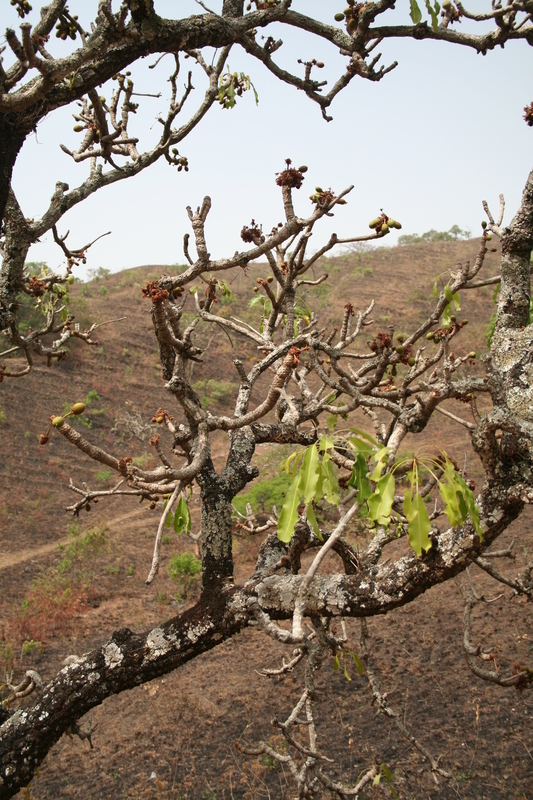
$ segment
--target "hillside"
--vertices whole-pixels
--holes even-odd
[[[122,625],[141,630],[185,608],[198,591],[194,577],[174,582],[165,569],[173,553],[196,552],[196,545],[184,536],[167,535],[160,575],[151,587],[145,585],[159,513],[126,497],[103,500],[73,528],[73,518],[63,510],[76,499],[68,483],[111,489],[114,479],[102,466],[83,458],[57,434],[42,448],[37,442],[51,415],[80,400],[87,403],[87,413],[76,423],[87,438],[119,457],[129,455],[143,465],[157,465],[148,441],[156,428],[150,421],[159,406],[180,418],[164,388],[148,302],[141,299],[143,283],[182,268],[153,265],[131,269],[72,287],[72,308],[81,324],[127,318],[101,328],[94,348],[72,339],[68,359],[49,368],[39,362],[28,377],[0,384],[0,430],[3,456],[0,471],[0,669],[13,667],[19,672],[33,665],[48,679],[68,653],[81,653]],[[297,675],[269,689],[255,671],[279,662],[282,650],[251,629],[175,674],[108,701],[93,714],[99,725],[91,752],[82,743],[64,738],[48,757],[30,793],[41,800],[58,797],[237,798],[289,797],[283,772],[266,763],[238,755],[231,746],[253,722],[252,737],[272,736],[269,719],[285,710],[298,688]],[[399,797],[530,798],[533,743],[531,696],[489,687],[467,673],[461,650],[462,600],[456,585],[436,588],[414,604],[370,624],[393,703],[454,774],[454,780],[436,788],[406,745],[391,735],[388,722],[376,719],[362,678],[348,682],[336,672],[324,701],[324,717],[335,759],[349,781],[376,757],[393,766]],[[430,311],[434,278],[477,256],[477,240],[351,251],[316,263],[314,279],[327,271],[331,281],[309,289],[301,298],[319,313],[319,326],[338,326],[347,301],[358,311],[374,300],[373,325],[357,344],[360,351],[378,331],[411,332]],[[194,364],[192,382],[207,407],[222,410],[236,397],[237,375],[231,359],[240,358],[247,366],[257,359],[252,346],[215,326],[204,326],[201,337],[206,349],[202,364]],[[484,636],[502,646],[499,663],[532,660],[531,627],[521,600],[514,600],[515,615],[507,603],[485,623]],[[469,321],[455,344],[459,352],[485,352],[486,328],[494,309],[491,287],[462,296],[461,318]],[[471,478],[481,475],[464,428],[437,414],[422,438],[466,462]],[[235,297],[220,300],[221,313],[253,323],[259,311],[249,307],[257,277],[266,276],[265,266],[253,265],[226,278]],[[236,535],[237,580],[249,576],[259,544],[255,538]],[[501,541],[520,536],[519,565],[533,546],[529,513]],[[264,477],[274,476],[281,456],[259,446],[256,459]],[[226,440],[222,434],[215,444],[215,463],[223,464]],[[199,529],[199,504],[194,493],[190,503],[194,532]],[[484,274],[498,273],[498,252],[488,257]],[[481,357],[466,369],[482,374]],[[99,525],[107,525],[108,531],[86,536]],[[446,406],[464,416],[464,405]],[[361,414],[359,425],[369,427]]]

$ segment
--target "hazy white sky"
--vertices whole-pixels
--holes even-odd
[[[325,123],[317,106],[297,90],[279,83],[259,64],[235,47],[229,62],[231,70],[249,74],[259,94],[258,108],[250,92],[239,99],[233,111],[215,107],[179,149],[189,159],[190,171],[178,173],[164,161],[138,176],[104,189],[72,211],[60,222],[60,233],[70,229],[69,244],[79,247],[109,229],[113,232],[89,251],[88,268],[102,266],[114,270],[145,264],[183,263],[182,235],[190,230],[185,207],[198,205],[208,193],[214,203],[207,224],[207,245],[213,257],[224,257],[243,247],[239,229],[253,217],[267,230],[282,219],[281,193],[274,183],[274,173],[283,169],[285,158],[310,166],[303,187],[296,195],[296,212],[304,216],[312,210],[308,197],[316,185],[340,191],[351,183],[355,186],[346,205],[316,235],[315,250],[333,230],[343,237],[368,232],[368,222],[383,208],[403,223],[403,233],[444,230],[456,223],[478,235],[483,214],[480,202],[485,198],[496,212],[499,192],[505,193],[510,221],[532,163],[533,131],[523,120],[523,107],[533,101],[533,50],[524,42],[512,42],[484,57],[454,45],[403,40],[382,43],[383,63],[398,60],[399,66],[376,85],[357,78],[335,100],[330,110],[334,121]],[[60,141],[73,150],[80,139],[73,131],[72,107],[50,115],[29,138],[15,168],[14,187],[26,217],[38,217],[45,211],[56,181],[66,181],[73,188],[87,176],[88,164],[75,165],[59,148]],[[137,92],[163,92],[160,99],[140,98],[141,107],[131,126],[145,150],[158,133],[157,115],[164,113],[170,87],[166,80],[172,66],[169,56],[153,71],[146,68],[156,59],[150,58],[134,69]],[[345,60],[332,48],[296,31],[282,31],[279,24],[267,32],[285,42],[275,57],[285,67],[298,71],[297,58],[323,60],[327,66],[314,74],[331,82],[342,72]],[[325,0],[293,0],[293,9],[331,21],[344,4]],[[63,257],[49,234],[30,251],[30,258],[59,268]],[[194,0],[157,0],[157,9],[166,16],[203,12]],[[97,7],[96,0],[73,0],[68,6],[83,19]],[[19,21],[8,0],[2,0],[2,27],[17,26]],[[397,0],[396,19],[408,22],[408,0]],[[192,80],[197,89],[188,102],[190,109],[203,92],[200,75]],[[482,10],[491,3],[471,0],[471,9]],[[398,234],[391,234],[384,242],[393,246]],[[182,62],[181,85],[190,61]],[[222,1],[211,0],[211,6],[219,11]]]

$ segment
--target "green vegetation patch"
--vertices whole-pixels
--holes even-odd
[[[230,401],[232,394],[235,389],[235,384],[229,381],[217,381],[213,379],[196,381],[193,385],[194,390],[200,395],[202,407],[206,410],[216,403],[224,405]]]
[[[246,504],[250,503],[254,512],[259,512],[270,513],[274,504],[280,510],[285,500],[286,495],[291,483],[291,477],[284,472],[277,476],[253,484],[248,491],[241,493],[233,499],[233,504],[238,511],[242,514],[246,514]]]

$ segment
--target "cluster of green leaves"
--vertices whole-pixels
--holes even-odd
[[[433,6],[430,0],[425,0],[426,8],[431,19],[431,23],[434,30],[438,28],[439,21],[438,16],[441,7],[439,2],[435,1]],[[422,13],[416,0],[410,0],[410,17],[415,25],[420,23],[422,19]]]
[[[298,324],[300,320],[304,321],[307,326],[310,322],[312,313],[310,307],[303,298],[299,298],[298,302],[294,308],[295,315],[294,324],[294,336],[298,336]],[[263,334],[263,329],[264,319],[268,317],[272,310],[272,304],[269,298],[262,294],[258,294],[249,300],[249,308],[253,308],[257,306],[261,306],[263,318],[259,325],[259,331]],[[284,318],[286,323],[286,315]]]
[[[347,681],[351,681],[352,679],[348,669],[347,663],[351,657],[353,661],[357,672],[361,677],[364,674],[365,670],[362,662],[357,654],[346,647],[344,647],[335,654],[333,662],[333,671],[339,671],[342,662],[344,674]]]
[[[316,519],[313,507],[313,502],[318,502],[323,499],[333,505],[338,505],[340,501],[339,488],[333,465],[328,451],[334,447],[334,441],[332,436],[325,434],[320,439],[318,445],[312,445],[302,451],[296,451],[283,461],[280,467],[293,477],[279,516],[277,533],[280,540],[284,542],[289,542],[293,534],[298,517],[298,511],[301,504],[305,504],[307,519],[318,538],[322,539]]]
[[[223,305],[230,304],[236,300],[236,295],[233,291],[230,285],[225,281],[221,279],[217,279],[217,286],[221,292]]]
[[[242,96],[243,92],[248,91],[252,89],[254,94],[256,105],[258,105],[258,94],[249,76],[244,73],[234,73],[228,72],[221,76],[219,86],[219,92],[218,99],[223,108],[228,109],[233,108],[236,102],[236,96]]]
[[[428,455],[413,458],[412,468],[407,472],[406,477],[409,487],[404,496],[403,511],[408,523],[409,542],[418,557],[431,548],[432,544],[430,537],[431,523],[424,499],[420,493],[421,471],[431,473],[435,477],[440,495],[445,504],[444,512],[448,518],[449,523],[454,527],[464,523],[468,514],[477,534],[482,540],[483,534],[479,519],[479,513],[472,492],[445,453],[436,458]],[[395,471],[405,464],[404,460],[396,462],[391,470],[382,474],[387,463],[389,450],[376,444],[372,452],[366,447],[355,454],[355,462],[348,485],[358,489],[357,501],[361,507],[362,514],[372,525],[383,525],[387,527],[390,523],[396,487]],[[370,474],[367,463],[368,455],[376,465]]]
[[[165,527],[169,528],[173,526],[175,533],[179,535],[184,532],[188,534],[191,528],[191,518],[187,503],[182,494],[178,501],[176,508],[174,512],[169,512],[165,521]],[[168,501],[167,499],[164,504],[165,509],[166,508]]]
[[[334,505],[339,505],[339,491],[333,463],[329,454],[333,447],[351,452],[355,462],[347,485],[357,490],[356,500],[359,506],[359,516],[365,519],[371,529],[378,525],[388,527],[393,519],[403,522],[393,510],[396,487],[396,471],[407,463],[404,458],[388,469],[389,448],[380,446],[372,436],[356,428],[351,428],[349,436],[337,437],[325,433],[318,443],[290,456],[281,465],[294,476],[278,519],[278,538],[287,543],[292,537],[300,508],[304,504],[308,521],[317,536],[321,538],[312,504],[324,499]],[[408,486],[403,503],[403,514],[407,520],[409,542],[418,557],[431,548],[431,523],[424,499],[420,493],[421,473],[432,474],[436,481],[440,495],[445,505],[444,512],[453,527],[463,524],[468,515],[478,536],[482,539],[483,534],[473,493],[444,452],[436,457],[425,455],[413,458],[411,467],[405,476]]]
[[[263,325],[264,319],[268,317],[272,310],[272,304],[269,298],[262,294],[258,294],[249,300],[249,308],[253,308],[258,305],[261,306],[262,312],[263,317],[259,325],[259,332],[263,334]]]
[[[452,320],[452,302],[457,313],[461,309],[459,293],[452,293],[448,282],[444,287],[443,291],[448,302],[443,311],[441,317],[441,327],[444,331],[450,328]],[[439,294],[438,283],[440,275],[437,275],[435,279],[432,291],[434,297],[438,297]]]

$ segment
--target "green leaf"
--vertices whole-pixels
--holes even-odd
[[[307,519],[313,530],[315,534],[320,541],[323,541],[323,537],[319,529],[313,507],[311,501],[307,506]]]
[[[379,524],[386,524],[387,518],[390,518],[390,514],[394,498],[395,480],[393,473],[388,473],[379,479],[376,483],[376,488],[374,493],[368,498],[369,518],[375,521]]]
[[[340,666],[340,661],[338,655],[336,654],[334,658],[333,665],[333,667],[334,671],[338,671]]]
[[[381,778],[381,773],[379,773],[373,778],[372,785],[375,786],[379,786]]]
[[[463,521],[460,512],[456,494],[453,485],[449,484],[445,484],[441,482],[439,485],[439,492],[445,504],[445,512],[449,522],[454,528]]]
[[[413,514],[412,503],[412,495],[411,491],[406,493],[404,498],[403,507],[404,514],[408,521],[410,520]]]
[[[178,502],[174,516],[174,531],[178,534],[184,532],[188,534],[191,527],[191,519],[189,510],[185,499],[182,495]]]
[[[172,524],[173,515],[171,511],[170,510],[166,517],[165,522],[165,526],[166,528],[170,528]]]
[[[446,504],[445,512],[451,525],[455,527],[465,521],[467,514],[469,514],[473,525],[478,535],[483,539],[483,532],[479,520],[479,512],[473,494],[462,477],[456,472],[452,463],[447,457],[444,465],[443,476],[446,483],[442,482],[439,486],[439,490],[442,497]]]
[[[340,501],[340,497],[338,485],[332,463],[326,452],[323,457],[321,464],[322,483],[323,495],[327,501],[333,505],[338,505]]]
[[[249,82],[254,94],[256,105],[257,106],[259,102],[259,99],[258,94],[254,85],[250,80]]]
[[[449,329],[451,324],[451,303],[448,303],[445,307],[442,313],[441,320],[441,326],[443,330]]]
[[[377,451],[374,455],[374,459],[377,463],[371,475],[369,476],[371,480],[376,481],[380,479],[382,471],[385,467],[389,451],[388,447],[383,447]]]
[[[367,441],[373,445],[377,448],[379,448],[379,444],[373,436],[367,433],[363,430],[351,426],[350,431],[354,433],[359,437]]]
[[[437,297],[439,293],[438,288],[438,282],[440,277],[441,276],[437,275],[434,282],[433,286],[432,291],[434,297]]]
[[[325,434],[320,437],[319,444],[319,450],[324,453],[328,450],[334,448],[334,441],[333,437]]]
[[[347,681],[351,682],[351,677],[348,672],[347,667],[345,662],[343,662],[344,670],[344,675]]]
[[[453,298],[453,295],[449,286],[449,283],[447,283],[443,290],[447,301],[449,302],[450,304]]]
[[[429,535],[431,525],[424,500],[419,494],[416,494],[412,500],[408,494],[404,501],[404,512],[408,520],[408,528],[409,542],[418,557],[421,557],[423,551],[428,551],[432,545]]]
[[[501,286],[501,283],[498,283],[493,293],[492,298],[493,303],[496,303],[497,301]]]
[[[280,513],[278,521],[277,534],[280,541],[288,543],[291,539],[293,534],[295,525],[298,518],[298,507],[300,503],[300,495],[298,491],[300,476],[296,474],[290,486]]]
[[[364,453],[369,454],[374,452],[374,447],[369,443],[357,437],[348,437],[347,441],[350,447],[355,451],[359,451]]]
[[[291,474],[291,465],[294,460],[298,454],[298,451],[294,451],[296,452],[291,453],[288,457],[281,462],[279,466],[279,470],[280,472],[284,469],[287,474]]]
[[[285,460],[281,462],[279,470],[285,469],[286,474],[295,475],[299,468],[300,463],[305,453],[304,450],[298,450],[288,456]]]
[[[422,20],[422,15],[420,9],[416,0],[410,0],[410,16],[414,24],[417,25]]]
[[[481,541],[483,540],[483,530],[480,523],[479,516],[479,510],[476,504],[472,490],[467,485],[463,478],[456,473],[456,479],[462,491],[460,495],[464,502],[473,526]]]
[[[458,292],[457,292],[453,294],[453,301],[456,312],[461,310],[460,297]]]
[[[327,418],[326,419],[326,425],[329,431],[334,431],[337,425],[338,421],[338,415],[334,414],[329,414]]]
[[[364,675],[365,671],[364,667],[360,659],[359,658],[356,653],[352,652],[351,651],[351,655],[355,665],[357,671],[360,676]]]
[[[314,497],[319,476],[319,458],[316,446],[313,444],[306,449],[300,470],[300,476],[299,480],[298,491],[306,504],[309,504]]]
[[[431,18],[432,22],[432,26],[434,30],[437,30],[439,22],[438,19],[438,10],[435,10],[431,5],[430,1],[426,0],[426,7]],[[436,5],[439,6],[438,2]]]
[[[356,488],[358,492],[357,497],[357,502],[360,505],[372,495],[372,487],[367,477],[368,469],[365,459],[362,453],[358,453],[354,465],[350,478],[347,485]]]
[[[381,771],[385,777],[387,783],[390,791],[394,800],[398,800],[398,794],[396,790],[393,785],[393,777],[391,771],[386,765],[382,764],[380,766]]]
[[[260,304],[264,305],[265,297],[261,295],[255,295],[249,302],[249,308],[252,308],[259,304]]]
[[[317,503],[321,501],[324,497],[323,484],[323,477],[322,468],[320,464],[319,469],[319,473],[315,491],[314,502]]]
[[[463,493],[458,486],[459,491],[456,490],[456,495],[458,503],[461,516],[461,521],[464,522],[468,513],[468,507]],[[457,476],[458,479],[461,476]]]

